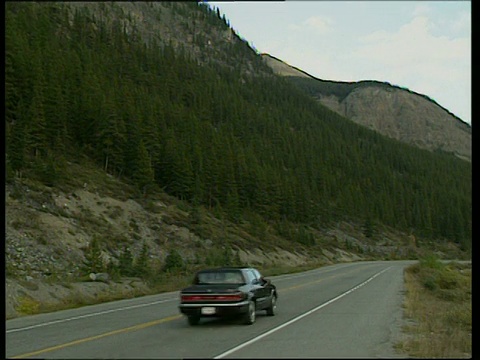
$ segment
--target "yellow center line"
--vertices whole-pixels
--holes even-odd
[[[181,318],[182,314],[169,317],[137,325],[121,329],[105,333],[94,336],[81,339],[51,347],[24,354],[19,355],[12,357],[8,357],[12,359],[25,358],[65,348],[71,346],[80,344],[86,342],[95,340],[109,336],[138,330]]]
[[[142,329],[163,323],[181,318],[183,315],[176,315],[165,318],[129,327],[120,329],[90,337],[85,338],[66,343],[36,351],[11,357],[11,359],[25,358],[61,349],[71,346],[76,345],[83,343],[118,334]],[[357,270],[355,270],[344,273],[331,276],[314,281],[286,288],[281,291],[287,291],[298,288],[317,283],[321,282],[325,280],[348,274]]]

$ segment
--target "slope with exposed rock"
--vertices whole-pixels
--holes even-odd
[[[129,246],[135,258],[139,254],[143,243],[148,244],[150,268],[161,277],[164,260],[173,249],[179,252],[189,268],[195,267],[199,259],[203,261],[213,254],[221,255],[227,250],[238,256],[241,262],[267,270],[284,269],[367,259],[405,257],[407,250],[412,253],[424,251],[416,248],[407,235],[400,232],[391,231],[383,232],[381,242],[375,237],[368,239],[358,224],[341,223],[316,234],[318,245],[305,247],[267,232],[261,241],[252,231],[250,224],[241,225],[217,219],[206,211],[202,216],[202,225],[192,221],[193,207],[161,193],[146,199],[139,197],[131,187],[114,178],[102,174],[101,170],[71,163],[72,171],[82,171],[87,174],[76,173],[80,181],[89,181],[72,187],[52,188],[30,181],[20,181],[6,185],[6,244],[5,248],[6,276],[6,318],[14,318],[40,310],[57,309],[78,303],[88,304],[109,300],[148,294],[159,290],[136,276],[97,282],[93,277],[81,277],[84,255],[89,243],[94,236],[100,236],[104,241],[102,255],[105,261],[118,263],[121,251],[120,242]]]
[[[472,149],[471,126],[449,112],[438,104],[427,97],[403,88],[375,81],[347,82],[340,82],[320,80],[267,54],[262,54],[263,59],[277,74],[288,77],[310,95],[332,110],[349,119],[389,137],[417,147],[435,151],[442,151],[452,153],[465,160],[471,161]]]

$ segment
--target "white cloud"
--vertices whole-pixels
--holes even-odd
[[[363,68],[371,67],[370,78],[375,77],[379,80],[406,87],[413,91],[427,95],[449,110],[458,109],[453,113],[469,123],[471,119],[470,107],[472,101],[469,96],[470,86],[464,86],[471,83],[471,37],[458,37],[436,36],[432,34],[435,29],[432,22],[428,17],[422,15],[414,18],[394,32],[378,31],[358,39],[357,47],[351,55],[361,63]],[[463,26],[462,18],[457,18],[456,24]],[[450,92],[455,88],[455,96],[452,97]],[[464,84],[463,88],[458,84]]]
[[[396,33],[389,33],[385,31],[376,32],[359,39],[359,47],[353,53],[360,58],[361,58],[393,67],[398,67],[406,65],[412,66],[412,69],[422,63],[426,63],[436,66],[443,63],[447,67],[453,61],[468,61],[471,52],[469,39],[465,38],[460,38],[450,39],[444,36],[440,36],[436,37],[431,34],[432,25],[428,18],[422,16],[414,18],[411,22],[402,26]]]
[[[324,34],[330,32],[332,29],[333,22],[331,19],[324,17],[316,16],[314,17],[309,17],[305,22],[306,25],[318,32]]]
[[[332,31],[334,22],[331,18],[320,16],[312,16],[303,21],[301,24],[289,24],[288,27],[290,30],[298,32],[308,32],[315,31],[315,33],[321,35],[326,34]]]
[[[431,8],[426,4],[420,4],[416,6],[415,7],[412,12],[412,13],[414,17],[427,15],[431,13]]]

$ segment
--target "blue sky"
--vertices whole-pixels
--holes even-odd
[[[208,2],[212,7],[217,8],[224,14],[233,29],[260,53],[267,53],[320,79],[339,81],[375,80],[388,82],[411,90],[429,97],[464,121],[471,124],[471,88],[472,84],[471,37],[471,1],[305,1],[291,0],[283,2],[242,1],[228,2]]]

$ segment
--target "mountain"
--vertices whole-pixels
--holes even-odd
[[[207,3],[187,2],[148,2],[144,1],[132,2],[79,2],[63,3],[72,20],[75,12],[80,12],[91,19],[92,29],[97,29],[96,23],[100,21],[107,27],[116,26],[121,26],[126,35],[131,37],[135,41],[143,42],[146,46],[171,46],[174,51],[186,53],[193,58],[198,65],[210,64],[230,69],[237,69],[245,76],[271,75],[272,72],[269,67],[261,65],[261,57],[253,56],[254,52],[249,46],[247,41],[243,39],[228,26],[228,21],[217,12],[212,11]]]
[[[472,135],[471,126],[457,117],[428,97],[397,86],[375,81],[345,82],[329,81],[318,79],[297,68],[291,66],[282,61],[267,54],[262,54],[263,59],[277,74],[287,77],[319,102],[341,115],[355,122],[389,137],[417,147],[434,151],[442,151],[452,153],[464,160],[471,161],[472,151]]]
[[[171,277],[178,284],[199,267],[244,263],[268,267],[271,272],[338,261],[357,259],[414,258],[433,250],[447,257],[469,256],[471,245],[471,164],[445,152],[431,152],[395,141],[351,121],[312,99],[299,87],[275,73],[247,43],[230,29],[226,20],[203,3],[181,2],[6,2],[5,90],[6,270],[8,279],[47,279],[52,282],[88,280],[90,272],[107,272],[114,278],[136,276],[155,284]],[[28,296],[24,308],[29,308]]]

